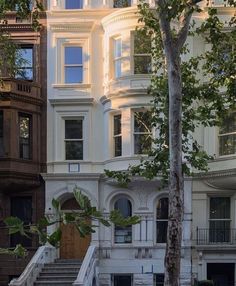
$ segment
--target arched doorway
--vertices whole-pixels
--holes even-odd
[[[81,237],[78,231],[75,226],[76,225],[70,224],[66,224],[68,225],[61,224],[62,235],[60,247],[60,258],[63,259],[83,259],[86,253],[91,241],[91,235],[87,236],[84,238]],[[78,205],[75,199],[71,198],[66,201],[62,204],[61,209],[68,212],[75,211],[79,211]]]

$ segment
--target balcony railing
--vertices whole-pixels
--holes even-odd
[[[236,245],[236,229],[221,229],[213,228],[215,229],[203,228],[197,228],[196,232],[197,236],[197,237],[196,241],[197,245],[220,245],[224,244],[231,245]]]
[[[16,79],[10,78],[2,78],[0,84],[0,93],[8,93],[15,94],[19,95],[32,97],[36,99],[40,99],[41,97],[40,93],[40,89],[39,85],[38,85],[33,82]]]

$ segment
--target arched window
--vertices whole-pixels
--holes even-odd
[[[132,241],[132,225],[124,227],[116,226],[115,227],[114,242],[117,243],[131,243]],[[115,209],[120,211],[120,212],[125,218],[131,216],[132,216],[132,206],[130,201],[126,198],[119,198],[115,203],[114,207]]]
[[[166,243],[167,237],[168,216],[168,198],[160,198],[158,202],[156,212],[156,242],[159,243]]]

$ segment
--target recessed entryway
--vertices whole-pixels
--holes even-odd
[[[235,284],[234,285],[235,273],[234,275],[235,269],[235,264],[233,263],[207,263],[207,279],[209,280],[213,280],[214,282],[214,286],[234,286]]]

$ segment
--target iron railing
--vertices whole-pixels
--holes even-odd
[[[197,238],[196,241],[197,245],[202,245],[227,244],[236,245],[236,229],[229,228],[231,229],[225,228],[221,229],[217,228],[197,228],[196,231]]]

